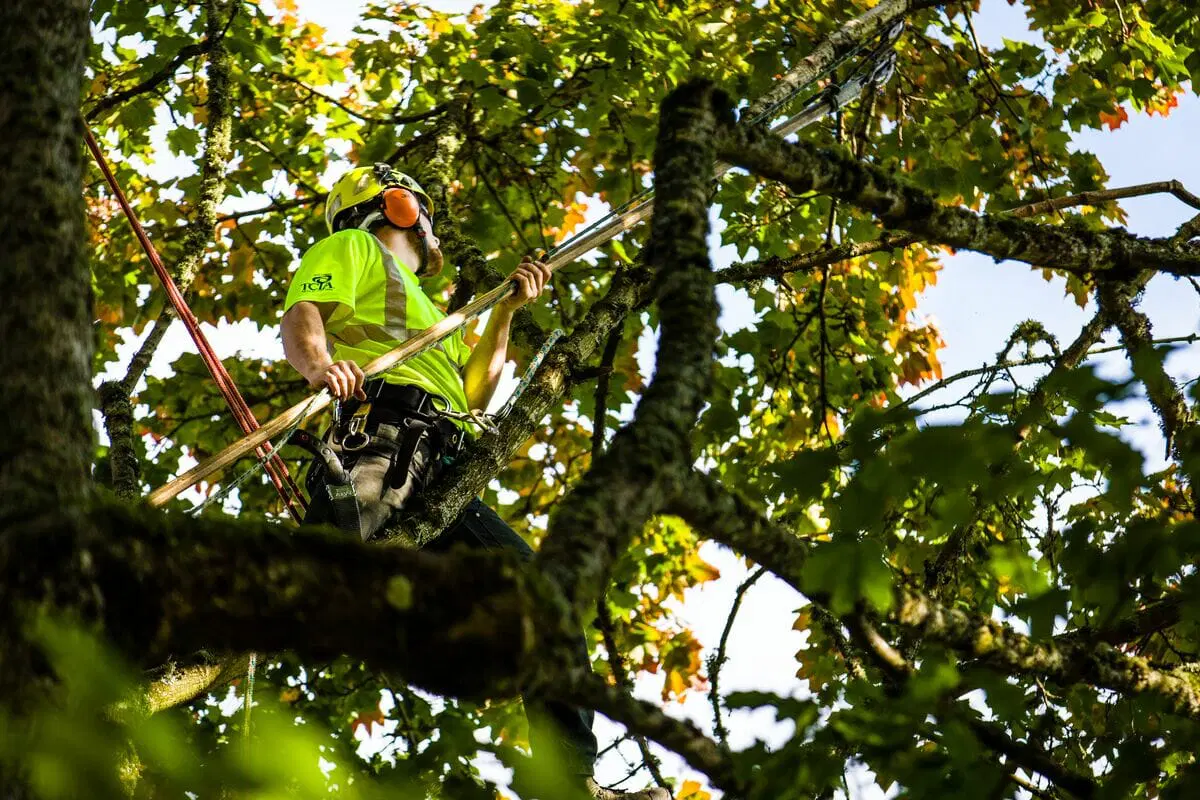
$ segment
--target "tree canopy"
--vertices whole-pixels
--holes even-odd
[[[1147,283],[1200,276],[1200,216],[1163,240],[1123,230],[1122,197],[1166,191],[1200,211],[1200,198],[1175,182],[1116,191],[1097,157],[1072,146],[1073,131],[1117,128],[1132,114],[1168,114],[1200,76],[1200,10],[1165,0],[1024,0],[1031,40],[982,45],[972,2],[833,0],[787,3],[507,0],[460,15],[372,0],[351,42],[335,42],[286,0],[130,3],[113,0],[9,0],[0,11],[2,174],[27,191],[0,201],[9,301],[0,305],[3,436],[0,459],[0,777],[6,796],[259,796],[560,797],[553,772],[529,764],[517,693],[529,688],[595,709],[629,730],[625,752],[683,799],[839,797],[847,770],[869,767],[879,785],[916,797],[1192,797],[1200,785],[1200,633],[1196,626],[1196,390],[1174,379],[1138,301]],[[146,373],[172,315],[132,229],[83,147],[80,117],[96,137],[199,321],[249,321],[271,336],[298,256],[324,234],[323,194],[343,168],[386,160],[416,176],[435,200],[448,269],[426,290],[453,309],[494,286],[524,255],[554,248],[601,209],[656,191],[656,216],[556,274],[550,298],[520,313],[513,338],[520,370],[556,327],[565,331],[498,430],[484,433],[381,543],[291,527],[272,484],[254,471],[246,458],[200,489],[216,501],[189,515],[195,497],[152,510],[138,498],[240,435],[199,356]],[[940,332],[917,312],[952,250],[971,250],[1067,280],[1065,303],[1097,302],[1097,316],[1068,344],[1028,320],[966,390],[939,365]],[[804,594],[794,625],[809,636],[794,665],[810,695],[720,691],[725,646],[708,653],[675,610],[689,589],[718,577],[698,548],[715,541]],[[500,555],[419,552],[478,493],[540,550],[531,566]],[[301,401],[311,391],[285,362],[227,353],[225,364],[260,422]],[[765,127],[841,84],[873,53],[892,51],[896,70],[785,143]],[[1126,399],[1145,396],[1161,423],[1168,464],[1154,471],[1123,437]],[[781,746],[728,747],[728,714],[764,706],[795,727]],[[698,692],[712,695],[711,734],[628,694],[633,678],[659,675],[662,706]],[[1133,372],[1128,380],[1103,379],[1089,363],[1102,334],[1115,327]],[[745,293],[754,324],[730,333],[717,327],[717,285]],[[596,674],[574,674],[562,654],[579,622],[587,625]],[[713,271],[707,234],[713,212],[741,261]],[[662,773],[647,742],[681,756],[699,780]],[[514,784],[497,789],[479,770],[481,752],[514,769]],[[230,713],[229,680],[255,686],[253,714]],[[385,732],[382,752],[356,754],[362,731]],[[932,407],[958,407],[955,421],[926,422]],[[133,358],[118,358],[118,345],[141,335]],[[712,183],[716,160],[735,168]],[[285,450],[295,476],[305,457]]]

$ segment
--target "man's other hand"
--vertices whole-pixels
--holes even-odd
[[[510,311],[514,311],[539,297],[548,283],[552,272],[550,268],[543,262],[526,257],[507,279],[516,283],[516,290],[500,303]]]
[[[308,376],[309,383],[314,388],[323,387],[328,388],[333,396],[340,400],[346,400],[353,397],[359,400],[365,400],[366,396],[363,387],[365,383],[365,375],[357,363],[347,360],[342,360],[331,363],[322,371],[316,372]]]

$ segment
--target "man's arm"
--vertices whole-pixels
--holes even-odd
[[[517,281],[517,290],[494,307],[479,341],[474,348],[464,367],[463,376],[465,394],[470,408],[484,410],[494,394],[507,359],[507,347],[513,314],[516,310],[540,296],[551,275],[551,270],[542,262],[525,259],[507,279]]]
[[[344,400],[354,396],[361,400],[367,399],[362,387],[365,381],[364,373],[355,362],[345,360],[333,362],[326,347],[325,323],[337,304],[301,301],[294,304],[283,316],[281,323],[281,334],[285,355],[290,364],[314,387],[327,387],[336,398]]]

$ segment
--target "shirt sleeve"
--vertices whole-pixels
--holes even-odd
[[[363,240],[371,234],[356,230],[344,230],[319,242],[307,251],[291,280],[284,307],[285,312],[298,302],[336,303],[345,308],[339,308],[336,316],[349,318],[355,312],[358,282],[369,262],[368,241]]]

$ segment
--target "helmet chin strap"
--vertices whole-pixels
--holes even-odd
[[[426,274],[431,250],[425,229],[419,223],[409,228],[417,237],[420,244],[419,251],[419,264],[415,274],[419,277],[433,277]],[[370,232],[372,228],[382,222],[392,225],[381,211],[373,211],[364,217],[357,227],[361,230]]]
[[[413,229],[420,243],[420,262],[419,267],[416,273],[419,277],[427,277],[426,271],[428,264],[430,252],[428,237],[423,227],[418,223]]]

